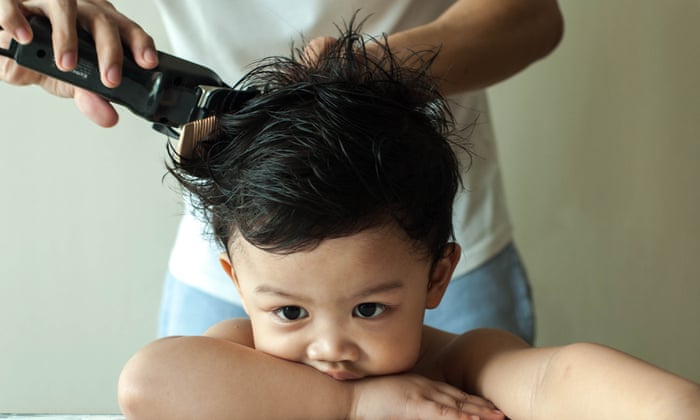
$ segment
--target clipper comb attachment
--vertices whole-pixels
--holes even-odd
[[[215,116],[209,116],[209,117],[187,123],[182,126],[176,150],[178,159],[185,159],[192,158],[193,154],[198,142],[205,138],[215,130],[218,126],[218,118]]]

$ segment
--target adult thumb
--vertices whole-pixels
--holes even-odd
[[[103,98],[96,94],[80,88],[75,88],[74,98],[76,105],[80,111],[92,121],[102,127],[112,127],[118,123],[119,115],[111,104]]]

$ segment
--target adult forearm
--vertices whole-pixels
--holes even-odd
[[[412,50],[440,47],[440,54],[431,69],[439,82],[444,94],[485,87],[509,77],[551,52],[560,41],[563,31],[563,20],[557,2],[553,0],[510,0],[504,1],[482,0],[460,0],[433,22],[401,32],[391,34],[388,38],[393,51],[399,55]]]
[[[352,394],[348,385],[328,377],[309,367],[281,360],[241,345],[207,337],[175,337],[160,340],[148,346],[135,355],[126,365],[120,378],[119,389],[119,400],[121,408],[128,419],[190,419],[194,418],[219,419],[322,419],[343,418],[347,416],[352,405]]]

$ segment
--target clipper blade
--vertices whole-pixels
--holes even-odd
[[[176,150],[178,159],[189,159],[193,158],[193,154],[198,142],[210,135],[218,126],[218,118],[215,116],[211,116],[206,118],[189,122],[182,126]]]

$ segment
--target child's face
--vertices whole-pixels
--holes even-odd
[[[431,259],[415,251],[400,229],[386,228],[368,230],[346,237],[323,241],[316,249],[284,255],[273,254],[259,249],[239,238],[233,248],[233,263],[231,268],[225,256],[223,263],[234,279],[252,324],[255,348],[281,358],[309,365],[337,379],[355,379],[367,376],[395,373],[410,370],[420,357],[424,308],[437,306],[458,259],[459,251],[440,259],[431,271]]]

